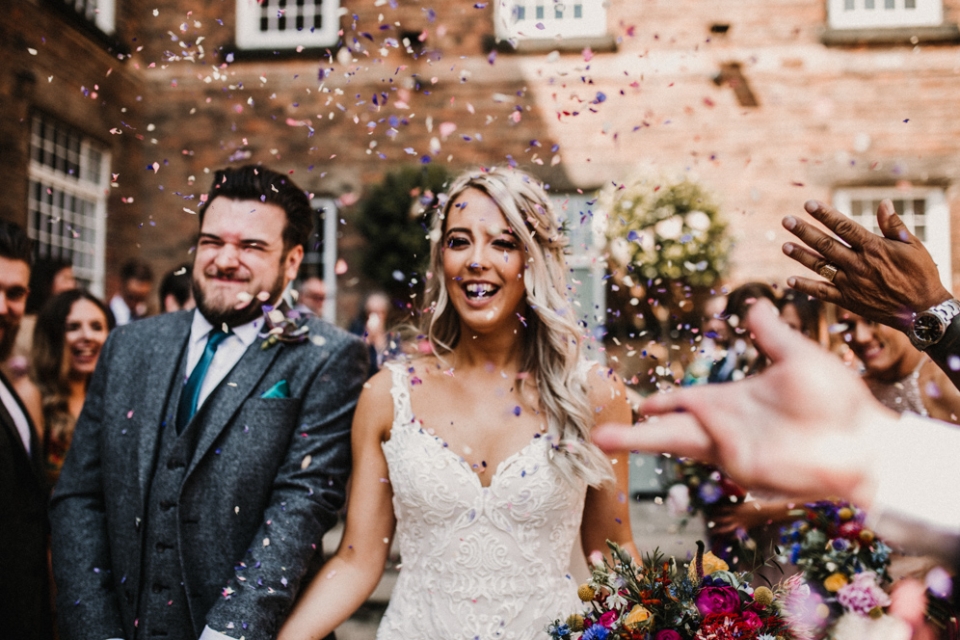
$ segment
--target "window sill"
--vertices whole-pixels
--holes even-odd
[[[483,44],[485,51],[495,50],[502,53],[531,54],[546,53],[554,51],[569,52],[579,52],[587,48],[595,52],[615,52],[617,48],[617,41],[612,35],[581,37],[574,37],[559,39],[550,38],[540,39],[524,39],[516,40],[515,44],[505,39],[499,40],[493,35],[485,35]]]
[[[938,26],[929,26],[885,28],[839,29],[825,28],[820,35],[820,40],[825,46],[890,45],[946,44],[960,43],[960,30],[956,24],[945,23]]]
[[[308,59],[325,58],[330,54],[336,55],[343,42],[339,41],[330,47],[314,46],[303,46],[298,52],[297,45],[292,45],[281,47],[255,48],[240,48],[234,43],[225,44],[219,55],[225,60],[231,55],[233,61],[251,61]]]

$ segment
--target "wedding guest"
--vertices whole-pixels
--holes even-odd
[[[622,380],[582,360],[581,338],[564,279],[566,241],[549,196],[533,178],[517,170],[498,168],[466,172],[453,181],[434,226],[423,332],[433,351],[407,362],[389,364],[364,386],[353,427],[354,466],[345,534],[339,550],[309,587],[279,636],[284,640],[320,638],[335,628],[366,600],[380,579],[392,537],[396,533],[404,563],[377,638],[540,638],[547,622],[578,608],[577,588],[568,571],[579,532],[584,553],[607,549],[606,540],[618,542],[636,556],[629,523],[626,452],[616,452],[609,461],[589,441],[595,422],[630,420]]]
[[[51,505],[53,567],[57,583],[61,640],[119,638],[220,639],[273,640],[301,590],[323,559],[321,536],[336,523],[349,471],[350,419],[366,373],[366,354],[361,340],[320,320],[265,315],[261,303],[275,311],[284,290],[298,272],[315,216],[307,196],[288,176],[259,165],[217,170],[198,217],[199,235],[192,272],[197,309],[158,315],[114,330],[103,347]]]
[[[773,365],[759,375],[728,386],[701,385],[646,397],[640,410],[650,418],[637,427],[608,425],[597,429],[593,440],[607,450],[631,449],[690,457],[718,465],[744,487],[778,492],[789,496],[832,495],[847,499],[868,510],[870,527],[886,541],[917,553],[929,553],[949,561],[960,561],[960,502],[956,494],[956,461],[960,456],[960,430],[946,423],[907,412],[899,416],[878,402],[860,378],[833,356],[781,323],[772,305],[761,303],[752,309],[748,326]]]
[[[730,337],[726,357],[722,360],[717,361],[711,369],[707,382],[714,383],[738,380],[755,373],[763,366],[763,360],[758,358],[758,354],[752,343],[750,337],[741,324],[749,308],[753,303],[762,298],[775,301],[776,295],[770,286],[761,282],[748,282],[736,288],[728,294],[723,316],[726,320]]]
[[[53,297],[41,311],[36,324],[31,357],[32,377],[41,394],[46,469],[49,486],[54,486],[59,477],[61,467],[72,440],[75,425],[85,402],[88,386],[108,334],[115,324],[112,313],[102,301],[85,291],[75,289]]]
[[[28,375],[31,345],[37,314],[50,298],[60,293],[74,289],[78,286],[71,262],[65,259],[52,259],[48,258],[35,261],[31,269],[30,282],[30,293],[27,299],[26,307],[9,365],[11,371],[17,378]]]
[[[701,340],[698,345],[698,353],[696,358],[686,370],[684,384],[698,384],[707,382],[712,369],[716,363],[725,359],[731,354],[728,350],[730,342],[730,331],[724,313],[727,302],[726,295],[713,295],[705,301],[703,308],[700,329]]]
[[[15,388],[4,373],[0,371],[0,621],[3,637],[21,640],[50,640],[54,637],[52,621],[48,561],[47,489],[42,470],[42,450],[37,430]],[[30,281],[31,241],[19,226],[0,220],[0,363],[8,359],[24,314]]]
[[[820,281],[797,277],[788,278],[788,285],[801,292],[838,305],[873,321],[890,326],[906,334],[915,347],[925,352],[941,369],[955,386],[960,386],[960,369],[951,360],[960,355],[960,304],[942,284],[937,266],[920,240],[909,231],[895,212],[892,201],[884,199],[877,208],[877,222],[882,235],[873,234],[838,211],[820,202],[811,200],[805,203],[805,210],[838,237],[832,238],[814,226],[792,216],[783,218],[783,226],[802,241],[806,247],[790,242],[783,244],[783,253],[825,278]]]
[[[774,555],[779,539],[780,526],[795,519],[788,514],[793,504],[784,501],[759,498],[745,502],[746,492],[729,481],[730,492],[735,501],[728,499],[715,502],[705,512],[711,546],[718,555],[727,558],[742,570],[758,572],[773,581],[783,578],[783,572],[776,574],[763,568],[765,561]],[[760,373],[768,364],[766,359],[756,348],[744,324],[750,308],[760,300],[777,301],[776,294],[770,285],[762,282],[747,282],[729,293],[724,315],[728,322],[732,345],[731,351],[735,354],[734,367],[727,366],[727,374],[721,369],[715,369],[717,375],[708,380],[720,382],[740,380]]]
[[[370,375],[375,374],[382,366],[389,342],[387,327],[387,321],[390,308],[390,299],[386,294],[379,292],[373,292],[366,297],[362,310],[349,326],[349,332],[362,337],[367,345],[370,357]]]
[[[149,308],[148,301],[153,284],[153,271],[149,264],[142,260],[134,258],[124,263],[120,272],[120,290],[110,299],[109,306],[115,317],[117,326],[122,326],[130,322],[147,316]]]
[[[800,332],[816,342],[825,345],[826,341],[823,323],[824,314],[822,302],[818,299],[791,289],[785,289],[777,302],[777,307],[782,321],[795,330]]]
[[[891,327],[874,322],[846,310],[842,310],[837,321],[845,328],[840,335],[863,365],[863,377],[874,397],[884,405],[898,413],[907,411],[949,422],[960,423],[960,392],[926,354],[914,348],[906,335]]]
[[[747,488],[775,491],[800,498],[816,493],[840,496],[868,509],[868,526],[887,542],[916,554],[928,553],[955,565],[960,561],[960,502],[956,494],[956,461],[960,455],[960,428],[907,412],[899,417],[874,399],[864,384],[832,355],[798,336],[779,321],[771,304],[756,304],[749,317],[749,328],[773,364],[763,374],[725,387],[698,386],[646,398],[641,409],[650,419],[638,427],[609,425],[597,428],[594,441],[608,450],[632,449],[691,457],[717,464]],[[915,639],[934,637],[924,623],[925,602],[922,583],[907,580],[895,593],[891,611],[911,623]]]
[[[323,279],[315,275],[312,275],[307,277],[302,281],[297,299],[297,303],[318,317],[324,317],[324,307],[327,296],[327,290],[326,285]]]
[[[183,264],[167,273],[161,281],[158,292],[161,312],[166,313],[182,310],[192,310],[196,305],[193,297],[190,265]]]

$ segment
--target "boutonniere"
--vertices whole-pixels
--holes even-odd
[[[259,335],[265,339],[261,344],[261,349],[265,350],[280,342],[288,344],[296,344],[308,340],[309,326],[305,323],[306,319],[301,313],[295,310],[288,310],[285,314],[282,309],[264,306],[265,318],[264,330]]]

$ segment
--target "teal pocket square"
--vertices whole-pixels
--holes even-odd
[[[286,380],[281,380],[274,385],[267,391],[260,396],[262,398],[288,398],[290,394],[288,384]]]

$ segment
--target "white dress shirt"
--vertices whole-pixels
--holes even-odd
[[[120,295],[118,294],[113,296],[109,302],[109,306],[114,315],[116,326],[121,326],[130,323],[132,314],[130,309]]]
[[[255,320],[232,329],[232,334],[226,337],[219,345],[201,386],[197,407],[198,411],[210,394],[240,360],[248,347],[256,341],[265,319],[259,315]],[[195,310],[190,334],[184,382],[187,379],[201,358],[211,331],[215,328],[199,311]]]
[[[229,373],[239,361],[249,346],[256,341],[264,320],[261,316],[251,322],[232,329],[232,334],[225,338],[219,345],[202,384],[197,406],[198,410],[210,394]],[[187,365],[184,381],[188,378],[203,354],[209,334],[214,327],[199,311],[195,310],[188,344]],[[233,638],[205,626],[199,640],[234,640]]]
[[[24,414],[11,389],[8,389],[6,384],[0,381],[0,400],[13,420],[15,424],[28,456],[31,452],[30,441],[30,428],[28,419]]]

